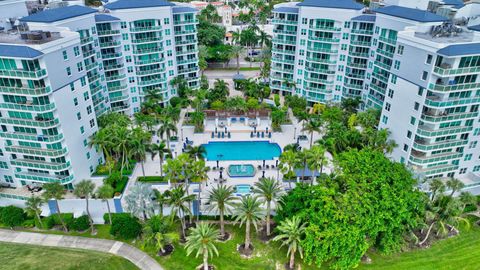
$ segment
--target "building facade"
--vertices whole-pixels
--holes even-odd
[[[165,103],[177,95],[176,88],[171,82],[175,77],[184,78],[192,89],[199,86],[199,78],[196,10],[186,5],[178,5],[161,0],[121,0],[105,5],[102,11],[82,6],[70,6],[47,10],[21,18],[18,26],[11,30],[0,33],[0,89],[2,96],[0,102],[0,119],[2,130],[0,134],[0,181],[12,186],[30,185],[36,183],[59,182],[72,189],[76,180],[88,179],[98,164],[103,163],[103,156],[88,145],[89,137],[97,131],[97,118],[107,111],[116,111],[130,116],[139,111],[141,103],[148,92],[160,93]]]
[[[480,92],[477,78],[480,73],[479,53],[480,49],[478,26],[466,27],[467,21],[476,22],[480,10],[475,11],[475,5],[464,5],[456,1],[445,1],[438,5],[416,1],[386,1],[376,4],[379,8],[371,10],[350,0],[328,1],[305,1],[301,3],[292,2],[276,5],[273,14],[274,33],[272,50],[271,89],[277,93],[302,95],[310,102],[338,102],[346,98],[361,98],[363,109],[374,108],[381,111],[380,128],[387,128],[398,145],[391,155],[394,160],[404,163],[420,176],[425,178],[442,177],[455,177],[480,180],[480,159],[477,142],[480,131],[478,112]],[[461,14],[461,18],[440,16],[446,11],[439,7],[455,9],[455,14]]]

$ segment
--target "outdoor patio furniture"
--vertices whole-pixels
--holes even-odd
[[[258,165],[257,168],[260,169],[263,167],[260,165]]]
[[[272,137],[272,133],[270,131],[268,134],[269,139],[270,138]]]
[[[257,137],[260,137],[260,132],[257,132]]]
[[[225,133],[223,131],[221,134],[222,139],[223,138],[225,137]]]
[[[264,138],[264,134],[265,135],[263,131],[262,130],[261,137]]]
[[[253,132],[250,133],[250,138],[253,138],[254,136]]]
[[[265,166],[267,167],[265,168],[270,169],[270,166],[268,165]]]
[[[214,132],[211,133],[211,138],[214,138]]]
[[[245,118],[241,117],[240,116],[239,120],[241,123],[245,122]]]
[[[228,138],[231,138],[231,134],[232,133],[228,132]]]

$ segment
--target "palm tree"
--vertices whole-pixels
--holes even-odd
[[[165,246],[169,245],[178,240],[178,233],[173,232],[167,233],[161,232],[157,232],[154,234],[154,238],[155,248],[161,252],[163,255],[165,252]]]
[[[206,151],[205,147],[201,145],[197,146],[194,146],[188,145],[185,152],[190,155],[190,157],[196,160],[203,160],[205,159]]]
[[[131,136],[131,130],[126,127],[119,127],[115,129],[114,130],[114,134],[112,134],[114,138],[115,145],[115,149],[119,154],[120,152],[121,164],[121,177],[123,177],[123,170],[126,163],[128,159],[128,146],[130,142]]]
[[[209,206],[208,211],[216,210],[219,214],[220,218],[220,238],[225,239],[224,217],[225,213],[231,213],[231,209],[228,207],[233,207],[234,203],[237,198],[234,195],[234,188],[230,186],[226,186],[221,184],[217,187],[212,189],[209,193],[208,200]]]
[[[177,183],[185,179],[185,175],[181,173],[184,169],[183,166],[184,166],[183,162],[178,158],[174,158],[176,159],[167,159],[165,166],[165,177],[171,182]]]
[[[301,245],[302,237],[305,234],[306,224],[302,222],[298,216],[294,216],[290,219],[288,218],[280,223],[280,224],[277,228],[280,234],[273,239],[275,241],[282,241],[281,246],[288,246],[287,256],[290,256],[289,267],[290,269],[294,269],[295,259],[295,254],[298,250],[298,252],[303,259],[303,250]]]
[[[114,190],[112,186],[108,184],[104,184],[98,188],[97,191],[97,197],[103,201],[106,202],[108,213],[109,219],[109,223],[112,224],[112,217],[109,202],[108,200],[112,198],[114,194]]]
[[[245,250],[249,250],[251,245],[250,232],[250,227],[252,223],[257,231],[257,225],[259,221],[263,218],[264,214],[261,208],[261,201],[259,201],[257,197],[253,196],[242,196],[240,203],[236,204],[234,213],[235,219],[235,223],[240,222],[240,226],[243,226],[244,223],[246,227],[246,231],[244,247]]]
[[[161,142],[157,144],[153,143],[148,146],[147,151],[152,154],[151,155],[153,161],[154,159],[157,154],[159,155],[160,165],[160,176],[163,176],[163,163],[166,156],[168,156],[167,157],[171,155],[171,151],[168,149],[166,144],[164,140],[161,141]]]
[[[208,270],[208,260],[209,256],[213,258],[213,254],[218,255],[218,251],[215,245],[216,240],[218,239],[219,233],[218,229],[215,229],[212,225],[202,222],[195,227],[190,229],[191,233],[187,238],[187,241],[185,247],[187,251],[187,256],[189,256],[192,252],[196,250],[196,258],[201,254],[203,255],[203,270]]]
[[[316,145],[310,148],[307,152],[307,163],[308,167],[315,175],[315,183],[317,179],[317,175],[315,173],[315,172],[319,172],[320,176],[323,172],[323,167],[328,164],[328,160],[325,157],[325,148],[319,145]]]
[[[137,182],[130,190],[129,194],[125,196],[126,206],[127,204],[126,210],[130,212],[133,215],[144,220],[146,220],[154,214],[154,205],[153,198],[155,195],[150,185]]]
[[[321,123],[318,121],[314,119],[310,119],[302,129],[302,131],[306,131],[310,133],[310,147],[312,147],[313,141],[313,133],[316,132],[320,132],[321,127]]]
[[[266,215],[266,233],[269,237],[271,233],[270,228],[271,203],[276,204],[281,196],[283,192],[282,186],[279,182],[272,178],[263,178],[259,180],[261,181],[256,182],[254,186],[253,192],[259,196],[267,204]]]
[[[462,212],[464,212],[465,207],[468,205],[475,205],[477,201],[476,198],[472,193],[468,192],[461,192],[461,193],[458,198],[462,204]]]
[[[65,232],[68,232],[68,229],[61,215],[58,200],[62,200],[64,195],[65,191],[64,187],[59,183],[54,182],[56,183],[47,183],[43,185],[44,192],[43,195],[45,200],[54,199],[56,204],[56,210],[59,219]]]
[[[208,180],[207,169],[206,165],[204,160],[200,159],[200,160],[192,162],[189,169],[189,174],[190,174],[188,178],[193,182],[198,183],[198,192],[197,196],[199,204],[201,202],[200,193],[201,195],[202,186],[203,182]],[[199,212],[201,211],[197,211],[197,222],[199,219]],[[187,191],[189,187],[187,185]],[[190,224],[191,222],[191,217],[190,219]]]
[[[236,59],[237,74],[239,74],[240,68],[240,57],[243,51],[243,47],[241,46],[236,45],[231,47],[231,53]]]
[[[446,185],[447,188],[451,190],[450,196],[453,196],[454,193],[460,190],[465,187],[465,184],[458,179],[454,178],[450,178],[452,179],[447,180]]]
[[[296,161],[296,154],[295,152],[291,150],[286,150],[288,151],[285,151],[281,154],[279,159],[280,161],[279,167],[281,168],[280,171],[285,175],[290,175],[294,173],[295,166],[297,162]],[[291,184],[289,180],[290,189],[291,188]]]
[[[158,203],[159,207],[159,214],[162,215],[163,215],[163,206],[168,203],[168,194],[167,192],[163,192],[163,193],[156,189],[153,190],[155,195],[156,201]]]
[[[138,161],[140,161],[142,172],[143,177],[145,177],[145,170],[144,165],[146,152],[147,150],[147,146],[144,141],[136,139],[130,142],[131,146],[130,150],[130,154]]]
[[[89,207],[89,198],[94,192],[95,188],[95,184],[90,180],[81,180],[80,182],[75,185],[74,194],[79,197],[83,197],[85,198],[86,208],[87,215],[89,219],[91,228],[91,232],[93,235],[94,231],[93,220],[90,214]]]
[[[163,140],[163,136],[166,135],[167,147],[169,150],[170,148],[169,139],[170,139],[172,132],[177,132],[177,128],[170,118],[166,117],[164,117],[161,121],[161,122],[160,126],[158,130],[158,134]]]
[[[171,207],[171,216],[172,222],[175,217],[179,217],[181,224],[182,233],[182,237],[184,240],[186,235],[185,232],[185,215],[191,215],[190,208],[189,210],[188,204],[195,199],[195,195],[187,195],[184,188],[179,186],[167,191],[168,195],[168,203]]]
[[[432,179],[429,184],[429,189],[431,193],[430,198],[431,201],[435,200],[437,195],[444,193],[446,189],[445,185],[441,179],[435,178],[436,179]]]
[[[39,222],[41,228],[44,228],[40,215],[42,211],[41,207],[44,202],[44,201],[41,197],[33,196],[26,201],[25,206],[25,211],[28,215],[35,216]]]

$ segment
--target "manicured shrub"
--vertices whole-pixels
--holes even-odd
[[[72,225],[72,230],[80,231],[84,231],[88,229],[90,226],[89,217],[86,215],[84,215],[74,219]]]
[[[1,223],[9,227],[21,226],[24,221],[26,216],[24,212],[21,208],[14,206],[8,206],[3,208],[2,207],[0,214],[0,223]]]
[[[172,97],[170,100],[170,104],[172,107],[176,107],[177,106],[182,102],[182,98],[178,97],[174,96],[176,97]]]
[[[112,225],[110,229],[110,233],[116,237],[123,239],[132,239],[137,237],[141,234],[142,227],[137,218],[130,216],[116,216],[112,218]]]
[[[115,217],[124,216],[130,216],[130,214],[128,213],[111,213],[112,217],[112,222],[114,218],[115,220]],[[103,219],[105,224],[109,224],[109,218],[108,213],[106,213],[103,215]]]

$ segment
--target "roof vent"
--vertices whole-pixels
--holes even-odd
[[[449,22],[444,22],[443,24],[435,26],[432,26],[430,33],[432,37],[447,37],[456,36],[460,33],[462,32],[462,28],[455,26],[453,23]]]

